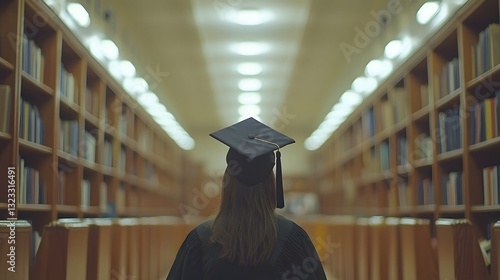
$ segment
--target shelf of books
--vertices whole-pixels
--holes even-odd
[[[500,32],[499,1],[484,1],[478,0],[469,2],[428,42],[410,58],[351,114],[319,151],[316,157],[318,164],[318,175],[319,188],[322,193],[322,210],[329,214],[355,214],[359,216],[382,215],[386,216],[427,218],[434,222],[442,218],[466,219],[472,224],[475,240],[489,240],[493,223],[500,219],[500,85]],[[479,242],[472,245],[474,257],[474,279],[490,279],[488,266],[483,260]]]
[[[16,207],[15,212],[16,218],[48,222],[64,217],[112,217],[178,214],[177,206],[181,198],[179,187],[183,179],[180,167],[188,160],[179,148],[153,120],[94,59],[88,52],[42,1],[20,0],[0,1],[0,167],[3,170],[15,169]],[[0,183],[0,206],[1,218],[7,218],[9,205],[7,198],[8,186]]]

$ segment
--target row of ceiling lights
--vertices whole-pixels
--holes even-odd
[[[149,90],[149,85],[145,79],[136,75],[136,68],[130,61],[119,59],[119,49],[113,41],[108,39],[102,39],[97,36],[87,38],[81,38],[86,44],[92,54],[103,66],[107,68],[110,74],[121,84],[128,94],[132,96],[152,117],[181,148],[187,150],[193,149],[195,145],[195,141],[183,128],[176,120],[175,118],[159,100],[158,96],[153,92]],[[60,8],[59,15],[64,22],[79,36],[79,28],[88,28],[91,22],[89,14],[81,4],[77,3],[68,3],[65,10]],[[51,7],[57,7],[57,1],[53,0],[44,0]]]
[[[250,78],[246,76],[255,76],[261,74],[263,70],[263,66],[257,62],[251,60],[241,63],[237,67],[238,73],[246,77],[239,80],[238,84],[238,88],[241,92],[238,97],[239,106],[238,111],[241,120],[251,117],[258,119],[262,109],[259,105],[262,100],[261,94],[259,92],[262,88],[262,81],[257,78]],[[250,26],[262,24],[269,21],[273,18],[273,14],[268,11],[253,9],[243,9],[241,10],[233,10],[227,15],[227,19],[232,22],[237,24]],[[270,45],[260,42],[240,42],[231,45],[230,50],[237,54],[249,57],[255,57],[270,51]]]
[[[349,89],[341,95],[339,102],[335,104],[318,127],[306,140],[304,145],[307,150],[314,150],[318,149],[361,103],[368,96],[376,89],[380,82],[392,72],[394,67],[392,60],[401,59],[409,55],[414,47],[410,38],[396,39],[388,43],[385,48],[382,58],[372,60],[366,65],[364,75],[357,78],[352,82],[350,91]],[[427,25],[439,13],[442,3],[439,1],[428,1],[419,8],[416,14],[416,21],[421,25]]]

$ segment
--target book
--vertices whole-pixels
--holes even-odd
[[[62,205],[66,204],[66,172],[62,171],[63,170],[58,170],[57,183],[57,203],[60,205]]]
[[[85,144],[83,148],[83,158],[91,162],[96,162],[96,145],[97,141],[95,136],[90,132],[89,131],[85,131],[84,138],[84,142]]]
[[[392,122],[396,124],[406,119],[407,113],[407,95],[406,91],[404,87],[393,87],[389,92],[389,100],[391,101],[394,121]]]
[[[10,121],[11,100],[10,94],[11,89],[9,85],[0,85],[0,132],[10,133],[10,127],[11,119]]]
[[[486,72],[500,63],[500,24],[496,23],[491,23],[483,30],[479,34],[478,42],[473,48],[473,55],[474,59],[473,72],[474,76],[476,77]]]
[[[492,205],[492,188],[491,175],[491,171],[492,167],[485,167],[487,168],[483,168],[483,197],[484,205],[489,206],[487,205]]]
[[[45,227],[42,236],[41,242],[30,272],[34,279],[41,280],[63,279],[86,280],[88,245],[88,224],[78,219],[65,219],[52,222]]]
[[[90,180],[87,179],[83,179],[82,181],[81,188],[81,206],[83,209],[87,209],[90,205],[90,198],[91,184]]]
[[[401,166],[405,166],[408,162],[408,151],[407,140],[406,136],[402,136],[397,139],[398,144],[397,149],[397,165]]]
[[[401,240],[400,247],[405,249],[401,251],[401,263],[403,264],[402,279],[439,279],[438,257],[434,245],[435,241],[431,235],[431,230],[430,219],[401,218],[400,221],[400,236]]]
[[[490,244],[491,248],[490,252],[491,274],[491,279],[500,279],[500,221],[496,221],[491,227],[490,232],[491,236],[490,240],[491,240]]]
[[[495,98],[490,98],[489,101],[490,110],[491,112],[489,116],[491,119],[491,134],[492,138],[499,136],[497,126],[498,126],[497,121],[498,123],[498,118],[496,109],[497,105],[497,99]]]
[[[364,133],[363,134],[365,138],[370,138],[374,136],[375,134],[375,124],[374,113],[374,109],[375,108],[371,107],[363,114],[362,120],[362,124]]]
[[[40,112],[37,106],[31,104],[25,100],[21,99],[20,106],[20,122],[19,137],[26,140],[43,145],[44,143],[44,123],[41,117]]]
[[[107,212],[108,200],[108,187],[106,183],[107,182],[101,182],[100,188],[99,201],[99,207],[100,205],[101,212],[105,213]]]
[[[482,118],[481,107],[482,107],[480,103],[478,103],[477,105],[476,103],[475,114],[475,118],[474,116],[475,122],[475,139],[474,143],[478,143],[482,141],[481,137],[482,133]]]
[[[383,141],[380,145],[379,151],[380,153],[380,163],[381,171],[384,171],[389,170],[390,166],[388,165],[390,164],[389,161],[390,158],[389,153],[389,142],[387,141]]]
[[[24,34],[23,37],[22,60],[21,64],[22,66],[22,70],[26,73],[33,77],[36,81],[42,82],[44,78],[44,71],[45,61],[43,53],[41,49],[33,39],[29,39],[28,35]]]
[[[449,219],[441,218],[436,221],[436,225],[439,271],[439,279],[474,279],[472,266],[470,264],[474,262],[473,258],[473,230],[472,225],[467,219]]]
[[[78,120],[60,120],[59,146],[59,150],[63,151],[72,155],[78,156],[79,131]]]
[[[101,164],[103,164],[105,166],[112,167],[113,165],[113,155],[112,144],[111,140],[105,139],[104,142],[103,147],[103,151],[101,155]]]
[[[469,141],[471,145],[475,144],[476,142],[476,114],[477,104],[475,103],[476,104],[469,105],[469,110],[468,108],[469,114],[469,127],[470,125],[469,132]]]
[[[428,134],[424,133],[420,133],[415,139],[415,143],[416,151],[414,155],[414,159],[428,159],[432,158],[433,154],[433,142],[431,138]]]
[[[487,51],[485,54],[485,61],[487,61],[487,71],[500,63],[500,24],[496,23],[488,24],[487,30],[488,34],[487,39],[486,45],[487,43]]]
[[[108,219],[87,219],[83,220],[88,224],[89,229],[88,242],[87,271],[87,279],[104,280],[110,279],[111,271],[111,246],[112,242],[111,227],[112,222]]]
[[[484,110],[485,128],[485,139],[483,140],[489,140],[496,136],[494,136],[492,126],[493,128],[492,108],[493,106],[491,105],[492,101],[493,100],[489,98],[482,101],[484,102],[484,106],[485,112]]]
[[[493,205],[499,205],[499,198],[498,177],[498,166],[493,166],[491,169],[491,175],[490,173],[491,179],[491,188],[492,188],[491,192],[492,198],[491,200]]]
[[[75,103],[78,99],[78,96],[77,87],[75,84],[75,79],[72,73],[66,70],[64,65],[62,62],[61,65],[60,82],[59,86],[60,92],[60,97],[71,104],[71,103]]]
[[[483,181],[483,197],[484,205],[488,206],[491,205],[499,205],[500,201],[500,169],[499,171],[500,165],[493,166],[488,166],[482,169]]]
[[[439,130],[439,152],[442,153],[448,151],[448,149],[447,145],[449,141],[448,138],[451,137],[449,134],[446,134],[446,122],[447,116],[445,112],[439,112],[438,115],[438,126],[437,126]]]
[[[384,100],[381,104],[380,103],[382,115],[381,113],[382,120],[381,125],[382,123],[382,131],[389,128],[394,124],[395,118],[394,110],[393,104],[391,104],[390,100]]]
[[[126,172],[126,151],[124,147],[121,147],[120,152],[120,171],[125,172]]]
[[[500,203],[500,165],[496,165],[496,172],[497,170],[496,175],[497,175],[496,177],[496,181],[497,195],[498,193],[497,200],[499,205]]]
[[[495,94],[495,102],[496,110],[495,108],[496,113],[496,117],[497,131],[497,135],[500,136],[500,91],[496,91]]]
[[[417,204],[420,205],[431,205],[435,203],[434,198],[434,188],[433,183],[431,178],[422,178],[424,179],[420,179],[417,185]]]
[[[31,257],[32,241],[32,228],[30,223],[25,220],[18,220],[14,221],[6,220],[0,220],[0,262],[2,263],[0,271],[0,279],[11,280],[25,280],[29,279],[29,274]],[[13,235],[14,239],[11,238]]]

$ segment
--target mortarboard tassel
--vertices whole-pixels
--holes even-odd
[[[276,153],[277,160],[276,161],[276,192],[277,208],[281,208],[280,209],[284,208],[284,201],[283,186],[282,177],[281,158],[281,154],[279,150],[279,148]]]

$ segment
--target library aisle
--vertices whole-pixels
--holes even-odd
[[[149,280],[166,279],[178,250],[189,232],[216,213],[220,204],[222,173],[212,172],[194,154],[204,149],[209,157],[218,150],[208,144],[190,153],[195,141],[163,104],[185,97],[194,105],[193,97],[180,91],[166,97],[144,90],[144,81],[134,75],[142,74],[130,61],[118,60],[117,46],[110,40],[103,40],[97,50],[88,46],[74,28],[86,28],[90,25],[88,12],[107,15],[91,24],[104,27],[100,39],[117,28],[108,10],[95,10],[102,3],[97,0],[0,0],[0,172],[5,172],[0,187],[0,280]],[[294,221],[308,233],[329,280],[500,280],[500,0],[373,1],[390,11],[401,6],[435,8],[433,16],[416,16],[430,30],[436,15],[448,12],[449,16],[407,57],[399,60],[392,71],[367,93],[348,90],[346,95],[331,96],[318,101],[325,104],[333,100],[350,104],[349,112],[342,115],[334,108],[310,137],[299,136],[291,152],[283,150],[286,208],[275,211]],[[294,114],[276,105],[274,123],[276,130],[311,132],[309,114],[316,109]],[[183,0],[162,5],[178,5],[180,19],[189,10],[189,27],[210,16],[195,9],[207,4]],[[190,128],[203,127],[203,137],[210,141],[208,134],[227,124],[229,115],[220,114],[222,121],[207,128],[204,124],[190,124]],[[326,1],[293,2],[295,7],[308,7],[320,16],[323,5],[333,4]],[[216,11],[240,8],[241,1],[218,1],[212,1]],[[256,88],[244,90],[249,105],[257,105]],[[307,165],[307,174],[289,175],[284,169]],[[303,102],[316,96],[298,97],[290,107],[306,107]],[[287,125],[289,116],[299,128],[276,125],[276,119]],[[382,16],[368,22],[378,23],[386,13],[366,11],[372,16]],[[213,110],[212,105],[200,101],[204,115]],[[252,76],[269,69],[250,69],[243,75]],[[206,58],[207,63],[223,64],[216,55]],[[294,20],[307,22],[305,12],[301,11]],[[323,142],[315,138],[321,131],[329,131]],[[145,16],[137,12],[140,20],[161,20]],[[379,74],[385,69],[378,63],[375,72]],[[398,28],[406,28],[411,23],[402,21]],[[204,33],[200,30],[199,38],[219,33]],[[170,51],[180,53],[190,45]],[[171,110],[191,115],[183,108]],[[311,17],[308,26],[320,23]],[[359,57],[350,67],[363,63]],[[292,37],[300,33],[298,29],[288,34]],[[135,84],[126,84],[127,78],[134,79]],[[342,25],[341,19],[328,25]],[[315,126],[324,117],[314,119]],[[350,52],[362,51],[351,46]],[[196,64],[194,68],[211,67]],[[237,107],[223,103],[222,107]]]

